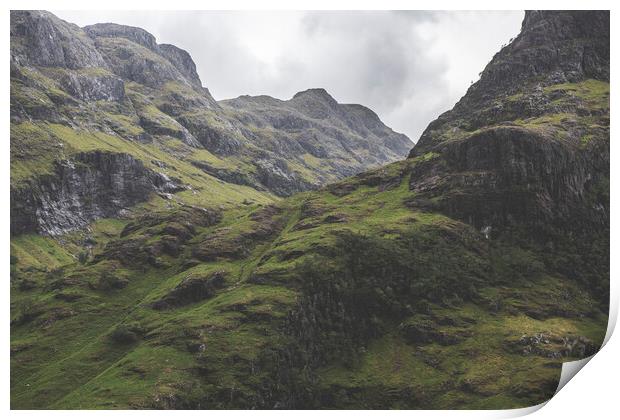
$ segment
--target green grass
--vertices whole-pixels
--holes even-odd
[[[68,157],[75,153],[99,150],[129,154],[139,159],[148,167],[154,170],[179,179],[193,188],[176,195],[181,200],[189,204],[216,206],[221,205],[229,207],[237,205],[245,200],[251,200],[257,203],[268,203],[274,200],[272,194],[257,191],[250,187],[226,183],[205,173],[188,162],[175,157],[166,152],[167,143],[155,144],[142,144],[101,132],[74,129],[63,125],[43,123],[29,123],[12,124],[12,149],[25,144],[35,159],[11,159],[11,183],[15,185],[52,170],[54,161],[63,157]],[[162,168],[153,162],[163,162],[166,167]],[[55,153],[49,153],[49,147],[55,147]],[[172,147],[178,146],[178,140],[172,142]]]
[[[82,266],[64,254],[62,247],[52,253],[53,239],[21,237],[13,239],[13,247],[20,250],[34,242],[47,251],[22,255],[23,264],[64,265],[62,277],[76,280],[61,291],[82,296],[73,303],[55,299],[55,291],[22,292],[12,287],[12,315],[32,296],[44,310],[33,322],[12,325],[12,406],[67,408],[139,408],[177,406],[227,407],[218,395],[233,395],[230,404],[243,404],[261,382],[269,379],[269,369],[263,369],[266,355],[288,344],[281,331],[282,323],[301,295],[293,275],[303,257],[337,245],[337,232],[346,230],[397,242],[406,235],[427,234],[429,228],[459,231],[459,224],[444,216],[408,210],[401,202],[410,196],[407,176],[393,189],[360,185],[349,194],[340,197],[325,191],[300,194],[282,203],[285,221],[278,235],[252,243],[248,257],[203,263],[184,270],[178,267],[187,257],[189,249],[177,259],[169,259],[168,268],[150,269],[145,272],[102,263]],[[583,336],[599,344],[605,332],[605,316],[595,313],[584,316],[596,304],[580,292],[567,302],[575,316],[553,316],[549,308],[565,313],[563,291],[579,292],[578,286],[565,279],[541,277],[530,283],[525,279],[509,287],[491,285],[480,290],[483,303],[430,304],[430,315],[454,320],[438,328],[445,334],[458,334],[465,338],[456,344],[410,344],[400,335],[397,321],[388,319],[381,335],[354,349],[356,356],[346,361],[333,361],[316,370],[316,392],[339,396],[334,408],[359,407],[497,408],[522,407],[542,401],[559,377],[559,361],[533,355],[525,355],[508,351],[506,345],[525,334],[545,333],[560,336]],[[187,278],[206,276],[218,270],[226,273],[226,285],[212,298],[171,310],[155,310],[150,306]],[[190,249],[218,230],[224,230],[230,239],[252,231],[261,224],[249,217],[256,207],[226,211],[219,225],[201,229],[187,245]],[[91,290],[88,285],[104,271],[114,271],[129,279],[128,287],[119,291]],[[92,226],[99,251],[107,241],[116,237],[126,222],[103,219]],[[111,332],[122,325],[138,325],[143,333],[137,343],[120,345],[110,341]],[[75,312],[72,316],[60,320],[43,322],[62,307]],[[253,284],[254,275],[268,276],[279,273],[276,283]],[[325,216],[344,215],[344,223],[324,223]],[[498,313],[489,309],[500,296],[504,304]],[[319,220],[318,226],[299,230],[296,225]],[[298,252],[292,260],[281,260],[282,254]],[[390,176],[398,175],[397,168],[388,168]],[[187,350],[203,345],[204,350]]]
[[[526,407],[542,402],[552,395],[540,389],[546,387],[553,391],[559,379],[560,367],[559,362],[538,356],[526,356],[505,352],[505,342],[510,339],[518,339],[523,334],[545,333],[566,336],[584,335],[600,344],[605,333],[605,327],[599,321],[555,318],[540,321],[524,316],[493,315],[473,305],[463,307],[435,308],[432,312],[438,316],[446,316],[453,319],[462,316],[475,321],[464,330],[471,336],[460,343],[449,346],[434,344],[420,346],[409,344],[393,332],[373,341],[363,351],[359,360],[353,368],[339,365],[332,365],[319,371],[320,384],[327,390],[345,389],[357,396],[342,408],[373,408],[382,407],[390,397],[389,390],[413,391],[410,401],[396,398],[396,404],[402,404],[399,408],[417,407],[438,408],[501,409]],[[463,329],[449,326],[442,328],[446,331]]]
[[[72,255],[55,240],[51,238],[33,234],[31,235],[22,235],[11,239],[11,256],[17,258],[16,266],[21,269],[33,268],[39,270],[52,270],[61,266],[73,263],[76,258]]]
[[[587,79],[578,83],[569,83],[557,84],[546,87],[544,91],[548,93],[558,91],[567,92],[583,100],[589,108],[598,109],[609,109],[609,97],[610,87],[608,82],[592,79]]]
[[[25,121],[11,126],[11,185],[16,187],[54,170],[54,162],[81,152],[101,150],[131,154],[149,167],[192,187],[167,200],[156,196],[132,209],[132,219],[101,219],[87,229],[52,239],[31,234],[11,238],[11,408],[204,408],[261,407],[261,398],[291,389],[310,395],[298,403],[312,405],[314,396],[331,408],[516,408],[539,403],[550,396],[560,375],[560,362],[568,360],[524,353],[517,343],[522,335],[546,334],[558,338],[584,337],[597,346],[602,342],[607,320],[597,300],[575,280],[564,277],[543,264],[544,249],[531,248],[503,238],[487,240],[473,227],[441,214],[406,205],[417,195],[409,189],[411,169],[442,157],[433,151],[349,178],[319,191],[303,193],[279,202],[271,217],[256,217],[276,197],[251,188],[222,182],[193,166],[188,160],[204,161],[217,168],[251,173],[253,166],[247,156],[221,157],[203,149],[194,149],[168,135],[155,136],[149,144],[128,139],[144,133],[135,120],[140,116],[171,130],[179,128],[161,109],[176,94],[192,99],[194,91],[174,83],[165,84],[160,97],[144,86],[127,83],[127,92],[138,108],[135,117],[114,106],[101,104],[101,112],[120,137],[100,129],[77,129],[58,124]],[[564,142],[568,125],[605,126],[596,116],[578,117],[570,111],[510,122],[511,126],[541,132]],[[225,282],[211,297],[165,309],[152,306],[188,280],[205,278],[223,271]],[[545,88],[548,95],[566,91],[590,107],[604,109],[608,85],[590,81]],[[183,203],[222,210],[222,219],[212,226],[194,225],[182,210]],[[167,254],[159,248],[174,235],[164,232],[165,227],[181,229],[188,221],[194,230],[179,244],[179,255]],[[314,171],[326,163],[305,153],[290,167],[306,180],[318,180]],[[406,325],[423,325],[445,340],[414,342],[403,332]],[[124,227],[145,215],[172,216],[122,237]],[[48,106],[52,100],[16,84],[16,95],[33,106]],[[206,120],[219,130],[222,122],[208,112],[190,112],[185,117]],[[452,142],[494,127],[471,131],[460,129],[445,135]],[[115,331],[135,329],[134,342],[114,342]],[[109,274],[127,282],[123,289],[100,287]],[[116,247],[128,244],[126,266],[110,257]],[[215,251],[213,260],[198,261],[194,251],[206,246]],[[86,262],[77,259],[87,242],[91,250]],[[157,265],[139,260],[151,251],[156,255]],[[223,251],[240,244],[243,252],[224,256]],[[362,253],[353,261],[347,245],[356,246]],[[314,339],[312,348],[302,347],[307,336]],[[270,142],[273,134],[266,130],[261,141]],[[361,310],[350,302],[363,302]]]
[[[543,99],[548,101],[549,105],[541,105],[540,110],[536,109],[534,117],[522,118],[522,112],[511,113],[509,104],[520,104],[532,100],[531,96],[524,92],[520,92],[497,100],[487,109],[478,110],[480,120],[488,112],[487,123],[478,123],[474,128],[468,128],[466,121],[455,120],[448,126],[441,126],[430,134],[441,142],[461,141],[483,132],[505,127],[526,129],[551,139],[573,142],[578,146],[584,146],[594,139],[600,139],[605,140],[608,136],[610,99],[609,94],[609,83],[599,80],[587,79],[577,83],[564,83],[545,86],[542,90]],[[507,108],[500,117],[495,116],[497,107],[500,109]],[[592,132],[584,136],[574,134],[586,131]]]

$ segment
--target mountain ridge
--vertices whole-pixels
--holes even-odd
[[[143,29],[110,23],[90,25],[83,28],[63,21],[48,12],[14,10],[11,14],[11,55],[12,187],[15,197],[28,197],[27,209],[16,200],[12,201],[12,215],[24,211],[35,215],[34,222],[21,227],[12,226],[12,232],[65,232],[65,228],[40,230],[38,226],[51,226],[55,209],[64,206],[60,201],[70,199],[78,209],[90,204],[82,202],[87,195],[78,184],[53,176],[68,176],[67,172],[58,170],[77,153],[102,149],[131,155],[153,172],[151,179],[165,176],[177,184],[172,193],[163,194],[170,200],[183,200],[178,193],[194,196],[190,202],[210,202],[214,197],[202,193],[214,190],[213,183],[231,184],[233,189],[244,190],[248,200],[271,200],[270,196],[288,196],[405,156],[410,143],[406,136],[395,133],[377,120],[375,130],[352,130],[351,124],[342,124],[343,108],[332,98],[330,107],[325,108],[323,102],[305,102],[305,114],[292,115],[287,109],[271,108],[272,124],[242,106],[223,108],[202,85],[190,53],[168,44],[157,44],[155,37]],[[75,218],[75,229],[84,227],[85,220]],[[232,205],[231,198],[223,196],[217,200]],[[161,195],[157,186],[152,185],[152,193]],[[84,214],[101,214],[97,208]],[[331,111],[342,114],[331,119]],[[64,185],[61,196],[56,185]],[[93,175],[101,168],[92,168]]]

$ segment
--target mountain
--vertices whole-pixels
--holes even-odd
[[[454,107],[429,125],[409,156],[414,157],[434,152],[441,157],[424,169],[428,176],[415,177],[412,188],[421,198],[441,196],[441,200],[431,206],[481,227],[500,228],[514,224],[526,224],[545,230],[577,225],[586,232],[591,228],[609,226],[609,197],[601,193],[608,189],[609,175],[609,28],[608,14],[596,12],[531,12],[526,15],[521,33],[511,44],[498,53],[481,74],[481,78]]]
[[[181,199],[135,205],[125,218],[101,218],[84,229],[51,237],[31,234],[11,238],[11,408],[440,408],[444,409],[528,407],[548,400],[556,390],[563,362],[594,354],[600,347],[607,327],[609,295],[609,11],[526,11],[521,33],[497,54],[455,107],[431,123],[407,158],[285,199],[222,205],[216,200],[196,206],[187,190],[173,194]],[[343,130],[350,125],[384,139],[393,135],[364,107],[337,105],[324,91],[312,89],[284,102],[267,97],[243,97],[216,104],[224,115],[235,114],[242,125],[269,127],[285,133],[309,119]],[[157,185],[163,196],[182,183],[152,173],[129,160],[141,157],[138,151],[118,166],[132,172],[113,179],[120,185],[128,177]],[[99,59],[84,53],[89,37],[62,56],[68,64],[77,56]],[[99,134],[88,142],[113,141]],[[86,176],[74,178],[79,185],[93,180]],[[239,197],[258,191],[248,186]],[[235,155],[212,155],[224,161]],[[141,183],[131,184],[137,194]]]
[[[48,12],[14,10],[11,14],[11,148],[12,234],[40,232],[56,235],[80,228],[101,217],[118,217],[139,203],[146,203],[155,193],[166,199],[195,204],[236,205],[244,201],[265,202],[324,184],[404,157],[412,144],[406,136],[395,133],[381,122],[376,114],[360,105],[340,105],[324,90],[302,91],[288,102],[269,98],[241,98],[219,104],[202,84],[193,61],[187,52],[172,45],[157,43],[154,37],[143,29],[108,23],[81,28],[63,21]],[[137,186],[122,183],[127,178],[135,178]],[[269,102],[268,109],[258,105]]]

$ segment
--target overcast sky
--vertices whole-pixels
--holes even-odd
[[[340,103],[360,103],[374,110],[387,125],[416,141],[429,122],[454,105],[496,52],[519,32],[523,11],[427,12],[422,11],[376,12],[289,12],[151,11],[53,11],[57,16],[81,26],[101,22],[111,22],[141,27],[154,35],[159,43],[173,44],[188,51],[196,63],[202,82],[218,100],[240,96],[264,94],[287,100],[297,92],[310,88],[323,87]]]

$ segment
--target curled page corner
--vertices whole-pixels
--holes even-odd
[[[595,354],[583,359],[563,363],[559,382],[554,395],[556,395],[591,359],[597,355]],[[618,309],[618,293],[612,282],[610,294],[611,295],[607,329],[605,337],[599,351],[603,349],[608,342],[614,332],[617,321]]]
[[[597,354],[578,360],[563,363],[560,378],[554,396],[596,355]],[[618,311],[618,295],[612,282],[610,294],[611,296],[607,329],[605,337],[599,351],[603,349],[610,339],[616,327]],[[548,400],[530,407],[500,411],[495,418],[514,418],[526,416],[539,410],[545,406],[550,400]]]
[[[558,393],[588,362],[592,359],[595,355],[582,359],[574,361],[568,362],[563,363],[561,373],[560,379],[556,390],[554,395]]]
[[[533,406],[521,408],[498,411],[498,415],[493,418],[505,419],[523,417],[531,414],[539,410],[547,404],[549,400]]]

